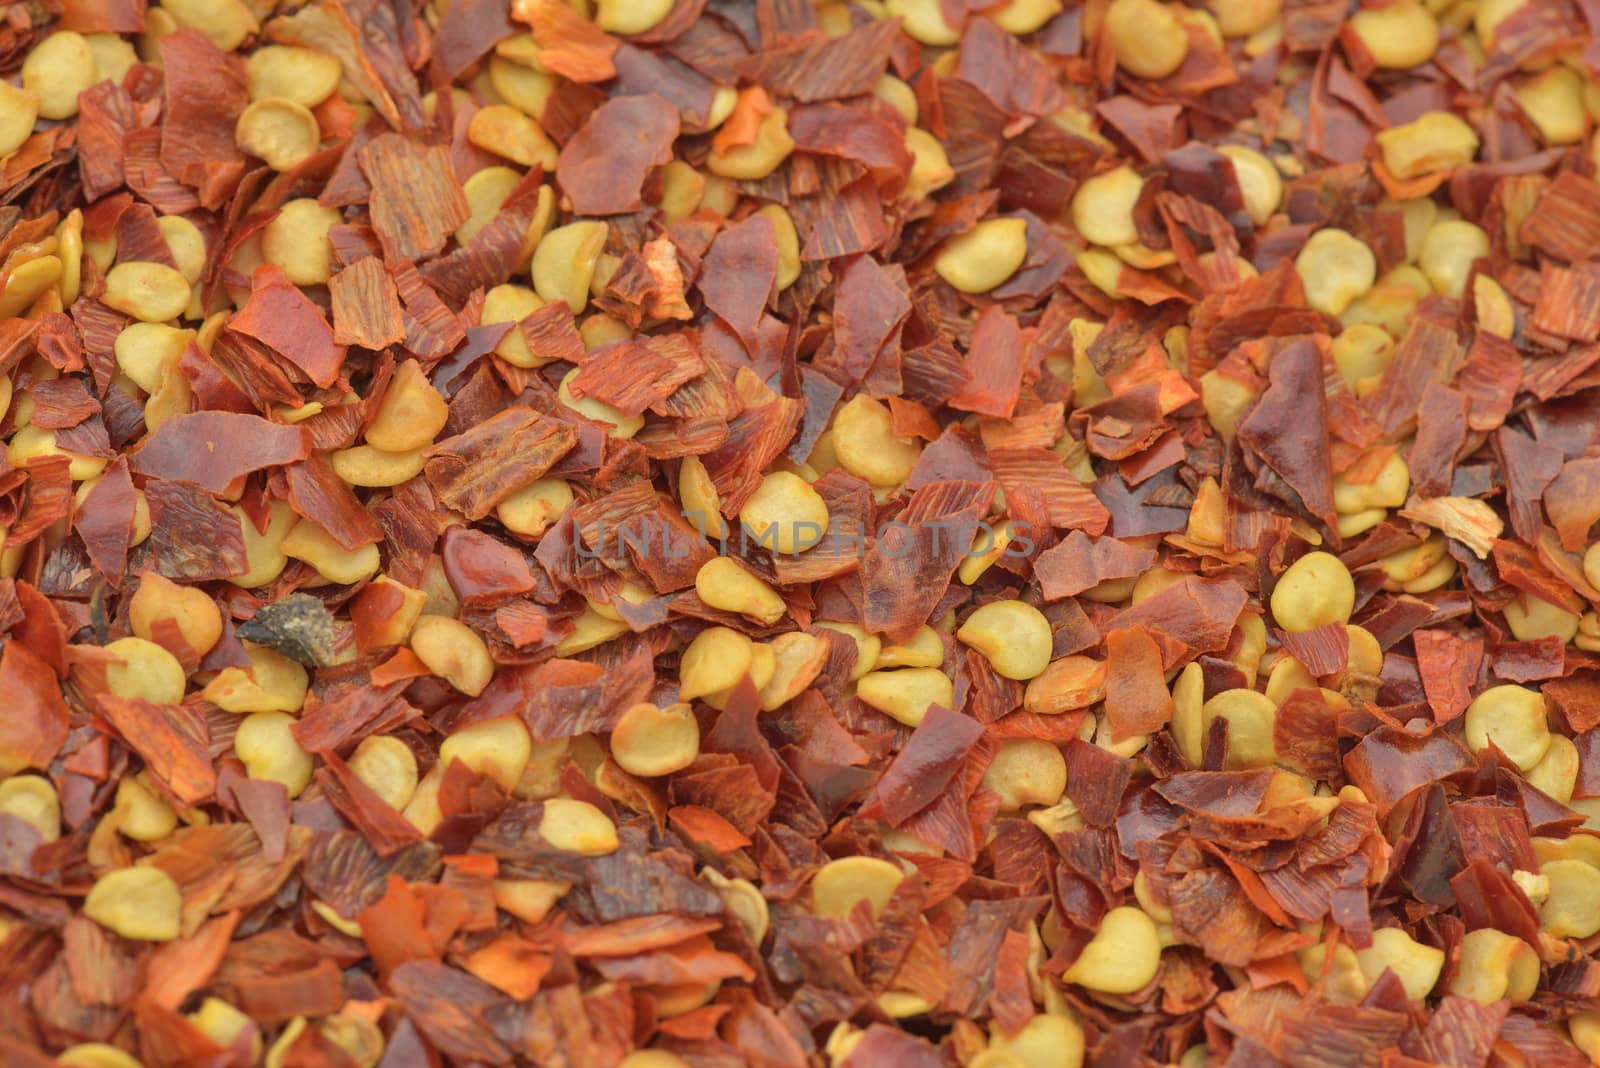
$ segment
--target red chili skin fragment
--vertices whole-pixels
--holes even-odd
[[[290,464],[306,459],[311,454],[311,441],[305,428],[272,423],[258,416],[226,412],[200,412],[176,415],[167,420],[131,457],[132,472],[138,475],[189,482],[220,495],[249,472]]]
[[[679,110],[655,93],[641,96],[613,98],[596,110],[562,149],[555,172],[562,187],[572,199],[575,213],[591,216],[627,213],[641,207],[640,190],[650,170],[673,159],[672,147],[679,130]]]
[[[333,342],[338,345],[358,345],[372,349],[379,349],[405,339],[406,331],[396,286],[377,257],[369,256],[358,260],[334,275],[329,282],[332,305]]]
[[[344,348],[335,343],[332,329],[321,311],[278,270],[269,266],[258,268],[252,278],[252,295],[243,308],[228,321],[232,329],[251,336],[267,345],[296,367],[318,386],[328,387],[337,380],[344,357]]]
[[[0,649],[0,689],[14,702],[11,712],[0,721],[0,757],[10,769],[47,768],[68,737],[69,713],[54,671],[42,660],[14,639]]]

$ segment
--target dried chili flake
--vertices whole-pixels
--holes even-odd
[[[258,416],[221,411],[180,414],[169,418],[131,457],[131,471],[143,476],[184,481],[221,495],[250,472],[304,461],[311,453],[311,439],[303,428],[272,423]]]

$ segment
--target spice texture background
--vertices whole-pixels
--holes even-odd
[[[0,1063],[12,1068],[466,1068],[1058,1068],[1180,1065],[1566,1068],[1600,1062],[1600,117],[1595,0],[403,0],[30,0],[0,6]]]

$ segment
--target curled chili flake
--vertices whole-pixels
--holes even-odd
[[[221,1063],[256,1046],[287,1064],[609,1064],[932,1065],[987,1062],[1383,1064],[1588,1063],[1600,969],[1576,893],[1600,803],[1600,208],[1574,55],[1596,58],[1591,5],[1538,0],[1474,21],[1417,4],[1294,3],[1197,22],[1179,5],[761,0],[217,3],[12,4],[0,31],[0,659],[0,914],[10,925],[1,1061],[41,1065],[97,1041],[153,1066]],[[217,1036],[221,1001],[248,1019],[229,1051]]]

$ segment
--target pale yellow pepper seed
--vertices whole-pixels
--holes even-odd
[[[418,783],[418,769],[415,757],[410,748],[397,738],[386,736],[372,736],[363,740],[349,759],[349,766],[359,779],[385,802],[397,810],[403,810],[415,794]]]
[[[750,670],[753,658],[753,643],[744,635],[725,627],[710,627],[696,635],[680,657],[679,678],[679,697],[686,701],[725,691],[737,684]]]
[[[499,98],[535,120],[541,119],[557,85],[557,78],[547,71],[535,69],[500,55],[490,56],[488,68],[489,81]]]
[[[515,108],[503,105],[492,105],[478,110],[469,122],[468,139],[473,145],[525,167],[542,166],[548,171],[554,170],[559,150],[536,121]]]
[[[882,712],[901,723],[913,727],[920,723],[932,705],[953,708],[954,688],[951,678],[940,669],[928,667],[913,667],[881,671],[873,671],[862,677],[857,684],[857,696],[863,703]]]
[[[158,641],[157,630],[166,623],[174,624],[186,643],[198,654],[203,656],[221,639],[223,628],[221,614],[214,600],[200,588],[180,586],[154,572],[148,572],[140,578],[140,584],[129,602],[129,622],[135,636],[153,642]]]
[[[858,624],[852,623],[818,620],[815,624],[816,628],[832,630],[850,637],[856,647],[856,657],[850,673],[850,681],[858,681],[875,668],[882,645],[881,638],[867,631]]]
[[[647,777],[666,775],[689,767],[699,755],[700,728],[690,706],[684,702],[662,708],[642,701],[626,710],[613,728],[610,743],[612,757],[621,768],[631,774]]]
[[[249,714],[239,723],[234,740],[234,752],[246,768],[250,779],[277,782],[283,785],[291,798],[297,797],[310,783],[314,764],[312,757],[301,748],[291,729],[296,720],[286,712],[264,711]]]
[[[1107,912],[1093,938],[1063,976],[1064,980],[1101,993],[1128,994],[1142,989],[1155,977],[1160,964],[1161,947],[1155,923],[1141,909],[1123,905]]]
[[[117,829],[122,835],[135,841],[148,842],[159,841],[174,831],[178,824],[178,814],[161,795],[148,785],[142,775],[125,778],[118,784],[114,805],[114,817]]]
[[[1453,169],[1471,162],[1475,156],[1479,145],[1478,135],[1467,123],[1453,113],[1445,111],[1426,112],[1411,122],[1379,132],[1376,137],[1385,167],[1397,179],[1408,180],[1430,174]]]
[[[222,710],[239,714],[269,711],[296,713],[302,708],[309,688],[309,674],[303,665],[267,647],[251,642],[243,642],[243,647],[250,661],[249,668],[233,666],[222,669],[204,688],[201,695]]]
[[[368,488],[392,487],[404,484],[422,472],[427,460],[421,448],[400,452],[388,452],[369,445],[361,445],[329,453],[328,458],[339,478],[350,486]]]
[[[1453,219],[1435,223],[1424,236],[1419,254],[1419,265],[1436,292],[1457,299],[1463,296],[1473,261],[1490,256],[1490,243],[1487,233],[1481,228],[1465,220]]]
[[[32,309],[37,301],[50,298],[57,290],[65,269],[63,261],[57,256],[47,254],[18,263],[2,276],[3,287],[0,291],[0,318],[20,317]],[[128,281],[128,275],[120,280],[125,291]],[[128,295],[120,291],[116,299],[125,300]]]
[[[201,279],[207,257],[207,251],[204,236],[196,225],[182,216],[168,215],[157,219],[158,227],[178,267],[180,273],[191,286],[198,284]]]
[[[787,129],[787,111],[780,107],[774,107],[760,122],[753,143],[735,146],[720,151],[714,148],[705,165],[714,174],[734,180],[754,181],[767,177],[785,161],[794,149],[794,142]]]
[[[0,813],[16,817],[37,831],[42,842],[53,842],[60,838],[60,806],[58,794],[50,780],[39,775],[16,774],[0,782]]]
[[[508,283],[493,287],[485,295],[481,321],[486,325],[505,322],[518,323],[544,306],[546,302],[531,288]],[[553,362],[554,357],[533,355],[521,330],[514,326],[496,346],[494,353],[517,367],[534,368]],[[464,240],[458,230],[458,240]]]
[[[777,282],[780,291],[786,289],[799,278],[802,266],[798,231],[791,216],[782,205],[768,204],[757,210],[757,214],[764,216],[772,222],[779,253],[779,266]]]
[[[1559,803],[1565,805],[1572,801],[1580,768],[1580,756],[1576,745],[1564,735],[1552,734],[1550,747],[1536,765],[1524,773],[1528,783]]]
[[[714,608],[749,616],[764,624],[772,624],[782,618],[788,607],[783,599],[773,588],[729,557],[716,556],[706,562],[696,573],[695,590],[702,601]]]
[[[878,487],[897,486],[909,477],[921,454],[921,445],[917,440],[894,436],[891,414],[885,405],[865,394],[857,394],[837,410],[834,416],[831,441],[840,467]]]
[[[558,386],[557,395],[562,404],[588,419],[608,426],[607,435],[618,440],[627,440],[635,436],[644,424],[643,416],[628,416],[612,406],[592,396],[576,397],[570,392],[569,385],[579,371],[577,367],[563,377]]]
[[[1268,696],[1253,690],[1237,688],[1222,691],[1203,703],[1201,714],[1201,745],[1209,737],[1214,722],[1220,719],[1227,723],[1227,757],[1225,764],[1229,771],[1272,766],[1277,756],[1274,735],[1277,707]]]
[[[428,445],[445,426],[449,415],[448,405],[431,383],[416,360],[407,360],[397,368],[365,433],[366,443],[385,451],[398,453]]]
[[[1336,476],[1334,482],[1334,509],[1342,515],[1358,513],[1371,508],[1398,508],[1406,502],[1410,488],[1410,478],[1408,465],[1403,457],[1396,453],[1388,458],[1375,479],[1368,483],[1354,483],[1346,481],[1343,475]]]
[[[1371,947],[1356,951],[1357,961],[1369,984],[1377,981],[1385,970],[1392,970],[1400,980],[1408,998],[1419,1001],[1427,996],[1437,983],[1445,962],[1445,951],[1416,942],[1406,931],[1396,926],[1373,931]]]
[[[789,471],[775,471],[765,477],[740,510],[740,518],[753,541],[779,554],[793,555],[815,546],[829,528],[829,511],[822,498],[805,480]]]
[[[1534,641],[1554,636],[1564,644],[1573,640],[1578,631],[1581,615],[1569,607],[1557,605],[1520,591],[1503,609],[1502,613],[1514,638],[1519,641]]]
[[[493,883],[493,894],[496,907],[530,924],[541,923],[559,899],[571,889],[570,883],[553,880],[531,879],[496,879]]]
[[[1507,997],[1514,1003],[1525,1001],[1532,996],[1540,977],[1540,960],[1534,948],[1515,936],[1490,928],[1482,928],[1467,933],[1462,941],[1460,959],[1454,976],[1447,987],[1450,993],[1487,1005]]]
[[[954,169],[942,144],[931,134],[917,126],[908,126],[905,133],[905,146],[912,156],[913,166],[907,181],[905,192],[908,197],[919,201],[952,182],[956,176]]]
[[[341,585],[357,583],[376,574],[381,565],[381,554],[376,544],[367,545],[355,550],[348,550],[335,541],[325,530],[310,520],[301,519],[281,538],[278,548],[284,555],[310,564],[326,582]]]
[[[939,0],[884,0],[883,7],[887,16],[899,18],[904,32],[921,44],[939,47],[954,45],[960,40],[959,32],[948,24]]]
[[[999,794],[1001,811],[1013,812],[1030,805],[1051,806],[1060,801],[1067,785],[1067,767],[1060,749],[1053,743],[1039,739],[1014,739],[1003,739],[982,780],[981,784]]]
[[[1464,737],[1470,749],[1477,753],[1492,743],[1524,772],[1536,766],[1550,748],[1551,736],[1548,728],[1545,697],[1540,692],[1513,684],[1493,686],[1477,696],[1469,705],[1464,716]]]
[[[1600,541],[1596,541],[1587,548],[1582,559],[1582,571],[1585,579],[1592,588],[1600,589]]]
[[[65,1068],[144,1068],[140,1061],[118,1047],[102,1043],[91,1042],[74,1045],[56,1056],[54,1063]]]
[[[440,747],[440,763],[446,767],[453,760],[457,760],[476,773],[490,779],[508,791],[515,789],[532,755],[532,740],[527,727],[519,716],[504,715],[474,723],[453,732]]]
[[[324,285],[332,275],[333,252],[327,231],[344,220],[337,210],[323,206],[310,197],[288,201],[261,233],[260,252],[264,262],[280,267],[290,281],[300,285]]]
[[[1368,52],[1376,66],[1383,69],[1405,70],[1429,62],[1437,49],[1440,35],[1438,22],[1431,11],[1417,0],[1395,0],[1389,4],[1363,8],[1352,15],[1346,25]]]
[[[159,323],[177,319],[188,308],[191,297],[190,285],[180,272],[163,264],[148,262],[127,262],[114,265],[106,277],[106,288],[101,298],[103,303],[142,322]]]
[[[1513,92],[1519,107],[1537,129],[1546,143],[1552,145],[1568,145],[1580,142],[1590,127],[1590,116],[1584,105],[1585,80],[1577,71],[1565,66],[1555,65],[1539,73],[1528,76],[1515,83]]]
[[[908,127],[915,126],[919,112],[919,107],[915,91],[908,83],[893,75],[885,73],[875,84],[873,90],[874,96],[888,104],[902,117]]]
[[[981,221],[967,232],[949,240],[933,264],[937,274],[954,288],[967,293],[987,292],[1001,285],[1019,269],[1027,257],[1026,220],[1019,218],[1001,218]]]
[[[1133,210],[1143,189],[1143,179],[1130,167],[1120,166],[1084,180],[1075,193],[1071,207],[1073,227],[1090,243],[1108,247],[1138,244],[1139,236],[1133,217]]]
[[[1105,16],[1105,23],[1119,66],[1135,76],[1150,79],[1163,79],[1178,70],[1188,55],[1190,43],[1187,31],[1172,8],[1155,0],[1114,0]]]
[[[1226,38],[1250,37],[1271,27],[1278,19],[1283,7],[1283,0],[1209,0],[1207,6],[1214,16],[1220,31]]]
[[[811,883],[813,913],[818,916],[836,918],[849,916],[859,902],[866,902],[874,917],[880,915],[891,899],[895,890],[906,875],[904,870],[891,862],[874,857],[852,856],[829,861],[818,870]]]
[[[538,479],[514,492],[499,503],[495,510],[496,517],[509,531],[522,537],[537,538],[550,528],[573,503],[575,499],[569,483],[562,479],[550,477]]]
[[[570,222],[546,233],[533,253],[533,287],[548,302],[564,301],[576,316],[589,306],[589,285],[595,278],[595,268],[605,247],[606,235],[610,231],[604,222],[589,219],[581,222]]]
[[[1216,150],[1231,161],[1247,214],[1256,226],[1263,226],[1277,210],[1282,198],[1282,179],[1276,167],[1267,157],[1248,147],[1237,145],[1222,145]]]
[[[1011,0],[1004,6],[990,15],[1000,28],[1014,35],[1025,35],[1035,32],[1064,9],[1064,0]]]
[[[83,915],[121,937],[139,941],[172,941],[180,935],[182,901],[179,887],[170,875],[158,868],[142,866],[117,869],[100,877],[84,900]]]
[[[463,182],[462,187],[469,209],[469,217],[454,231],[457,243],[465,245],[496,217],[508,196],[522,180],[523,174],[514,168],[501,165],[492,165],[478,170]]]
[[[662,192],[657,205],[669,223],[683,221],[700,208],[706,190],[706,177],[684,161],[672,159],[662,168]]]
[[[1588,1057],[1592,1063],[1600,1063],[1600,1011],[1584,1011],[1567,1018],[1567,1024],[1573,1044]]]
[[[1334,228],[1325,228],[1315,232],[1296,258],[1295,265],[1305,287],[1307,303],[1314,309],[1336,316],[1342,314],[1351,303],[1371,289],[1376,280],[1377,260],[1370,248],[1348,232]]]
[[[673,8],[673,0],[596,0],[594,21],[597,26],[610,33],[629,35],[643,34],[657,26]]]
[[[17,430],[6,448],[7,459],[14,466],[24,466],[28,460],[43,456],[68,456],[70,460],[68,473],[72,480],[86,480],[96,478],[104,471],[108,461],[103,457],[89,457],[60,448],[56,443],[56,431],[39,428],[30,424]],[[25,394],[18,398],[19,410],[27,399]]]
[[[1540,872],[1549,882],[1549,897],[1540,907],[1541,928],[1559,938],[1585,939],[1600,931],[1600,870],[1580,860],[1568,859],[1552,861],[1541,866]]]
[[[615,852],[620,844],[615,826],[602,810],[587,802],[564,798],[551,798],[543,802],[544,807],[538,829],[540,836],[557,848],[587,856],[603,856]]]
[[[956,633],[957,638],[983,653],[997,673],[1006,678],[1025,681],[1040,675],[1050,663],[1053,637],[1049,622],[1038,609],[1022,601],[1008,600],[988,603],[972,612]]]
[[[1272,615],[1278,626],[1291,632],[1303,632],[1331,623],[1347,623],[1354,608],[1355,588],[1350,572],[1340,559],[1330,553],[1316,551],[1304,555],[1283,572],[1273,590],[1270,600]]]
[[[268,97],[253,102],[240,113],[235,125],[235,140],[239,147],[247,153],[260,159],[277,172],[290,170],[316,152],[322,137],[316,118],[305,106],[287,98]]]
[[[23,145],[32,134],[34,125],[38,116],[40,100],[39,95],[33,91],[17,87],[0,80],[0,158],[8,157]]]
[[[824,639],[802,632],[792,632],[775,637],[768,645],[774,656],[774,670],[768,681],[761,686],[759,694],[763,711],[774,711],[806,690],[817,677],[827,662],[829,647]]]
[[[698,457],[688,456],[682,462],[679,469],[678,481],[680,502],[687,520],[704,536],[719,540],[726,536],[729,527],[721,513],[720,498],[716,487],[703,463]]]
[[[928,625],[921,625],[909,640],[897,643],[883,642],[874,665],[878,669],[902,667],[941,667],[945,659],[945,647],[939,631]]]
[[[153,394],[160,386],[166,368],[177,363],[189,343],[197,337],[195,330],[177,328],[158,323],[131,322],[120,331],[112,344],[119,370],[128,376],[140,389]]]
[[[63,307],[70,307],[80,294],[84,246],[83,237],[83,217],[81,209],[72,209],[57,227],[56,236],[58,243],[57,255],[62,263],[62,273],[58,283],[58,290]],[[166,234],[167,228],[162,223],[158,223]],[[4,124],[5,119],[0,119],[0,127]],[[0,101],[0,110],[4,107],[3,101]],[[5,136],[0,130],[0,140]]]
[[[96,70],[93,52],[84,37],[77,33],[63,30],[49,35],[31,50],[21,65],[21,86],[35,97],[38,117],[55,120],[69,119],[78,113],[78,94],[94,85]]]
[[[240,1035],[248,1028],[253,1031],[249,1045],[252,1064],[259,1060],[262,1054],[263,1042],[250,1017],[228,1002],[216,997],[206,997],[195,1012],[186,1014],[186,1018],[195,1028],[223,1049],[231,1048]]]
[[[107,644],[105,650],[120,661],[107,664],[105,671],[107,687],[112,694],[119,697],[140,699],[157,704],[176,704],[181,702],[186,688],[185,672],[179,661],[168,651],[155,643],[139,637],[126,637]]]
[[[333,95],[342,76],[342,67],[338,58],[329,53],[309,48],[279,45],[268,45],[257,49],[248,56],[246,70],[249,96],[253,102],[273,97],[287,99],[306,108],[315,108]]]
[[[191,27],[200,31],[219,49],[225,52],[233,51],[249,36],[260,29],[256,16],[243,0],[163,0],[162,7],[182,27]]]
[[[428,669],[468,696],[477,696],[487,687],[494,674],[493,658],[483,638],[465,624],[449,616],[425,614],[419,617],[411,632],[409,643],[411,649]]]

